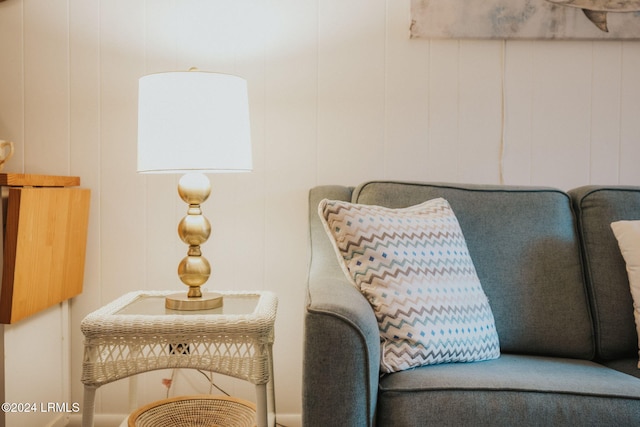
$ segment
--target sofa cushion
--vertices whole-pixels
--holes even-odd
[[[587,297],[584,284],[580,251],[570,200],[567,194],[557,189],[526,187],[434,184],[387,182],[364,183],[354,190],[352,202],[400,208],[417,204],[430,199],[441,197],[448,201],[457,217],[482,286],[490,302],[500,340],[500,351],[588,359],[594,356],[594,343]]]
[[[599,358],[607,360],[637,356],[638,341],[633,314],[633,303],[625,263],[610,225],[614,221],[640,219],[640,187],[616,186],[584,186],[570,191],[577,217],[585,262],[586,279],[590,292],[590,297],[594,320],[597,354]]]
[[[617,240],[622,254],[625,261],[630,285],[630,290],[633,301],[636,332],[640,341],[640,221],[616,221],[611,224],[612,229]],[[637,366],[640,368],[640,359]]]
[[[380,330],[381,340],[381,369],[385,374],[428,364],[477,361],[499,357],[499,344],[492,313],[477,276],[457,220],[447,201],[440,198],[402,209],[391,209],[378,206],[359,205],[341,201],[323,200],[319,206],[319,214],[334,245],[335,251],[347,277],[366,297],[374,309]]]
[[[640,379],[640,369],[638,369],[638,357],[634,357],[632,358],[627,358],[611,360],[602,361],[601,363],[605,366],[635,377]]]
[[[635,426],[640,418],[640,380],[589,361],[570,359],[503,354],[499,359],[471,364],[445,365],[431,366],[385,376],[380,379],[377,425],[398,427],[413,426],[454,426],[458,427],[483,425],[500,426]]]

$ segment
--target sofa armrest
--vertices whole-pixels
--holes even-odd
[[[321,186],[311,190],[309,196],[309,215],[311,258],[307,290],[303,368],[303,423],[304,427],[341,425],[350,426],[373,426],[376,407],[380,360],[380,340],[377,322],[371,306],[362,294],[347,280],[336,259],[336,255],[317,213],[318,203],[324,198],[343,200],[350,200],[353,188],[340,186]]]
[[[362,294],[345,280],[330,277],[312,278],[309,282],[305,320],[305,333],[303,371],[303,425],[307,427],[332,425],[369,426],[373,425],[377,399],[380,357],[380,341],[377,323],[372,309]]]

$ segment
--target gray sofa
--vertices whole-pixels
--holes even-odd
[[[638,343],[625,264],[609,224],[618,219],[640,219],[640,187],[583,187],[567,192],[550,188],[394,182],[368,182],[357,187],[323,186],[310,190],[309,207],[312,257],[309,274],[305,321],[303,381],[303,422],[305,426],[520,426],[640,426],[640,372],[638,364]],[[376,318],[367,300],[346,280],[317,214],[318,202],[324,198],[399,208],[439,197],[448,200],[457,216],[481,282],[492,309],[500,341],[501,357],[491,361],[432,365],[386,375],[379,374],[380,342]]]

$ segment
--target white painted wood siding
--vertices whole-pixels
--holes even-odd
[[[174,271],[185,250],[174,230],[185,209],[175,193],[176,177],[136,175],[137,79],[148,73],[191,68],[239,74],[249,80],[255,170],[250,174],[212,175],[213,194],[203,208],[213,225],[213,233],[203,250],[214,266],[209,288],[274,290],[280,297],[276,339],[276,387],[280,414],[299,414],[304,287],[307,270],[307,190],[317,184],[357,184],[366,179],[393,179],[547,185],[565,189],[589,183],[640,184],[640,42],[505,41],[409,40],[409,0],[251,0],[230,2],[223,0],[53,0],[7,0],[0,4],[0,138],[16,141],[18,153],[5,169],[13,172],[77,174],[93,192],[85,292],[71,303],[71,398],[81,403],[80,371],[83,345],[78,323],[86,314],[129,290],[181,288]],[[105,413],[127,412],[126,383],[115,383],[100,390],[97,411]],[[165,397],[160,379],[168,373],[160,372],[142,376],[140,403]],[[208,390],[197,375],[177,380],[178,391]],[[229,382],[232,392],[252,398],[251,388]],[[37,353],[45,351],[36,340],[30,350]],[[53,374],[47,381],[63,382]]]

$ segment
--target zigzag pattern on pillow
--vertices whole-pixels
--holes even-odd
[[[325,200],[320,203],[319,214],[334,246],[344,272],[352,283],[363,293],[372,306],[377,318],[382,341],[382,353],[381,368],[383,372],[393,372],[427,364],[486,360],[500,357],[499,343],[492,312],[477,275],[456,217],[447,201],[439,198],[406,209],[390,209],[385,207],[353,204],[346,202]]]

